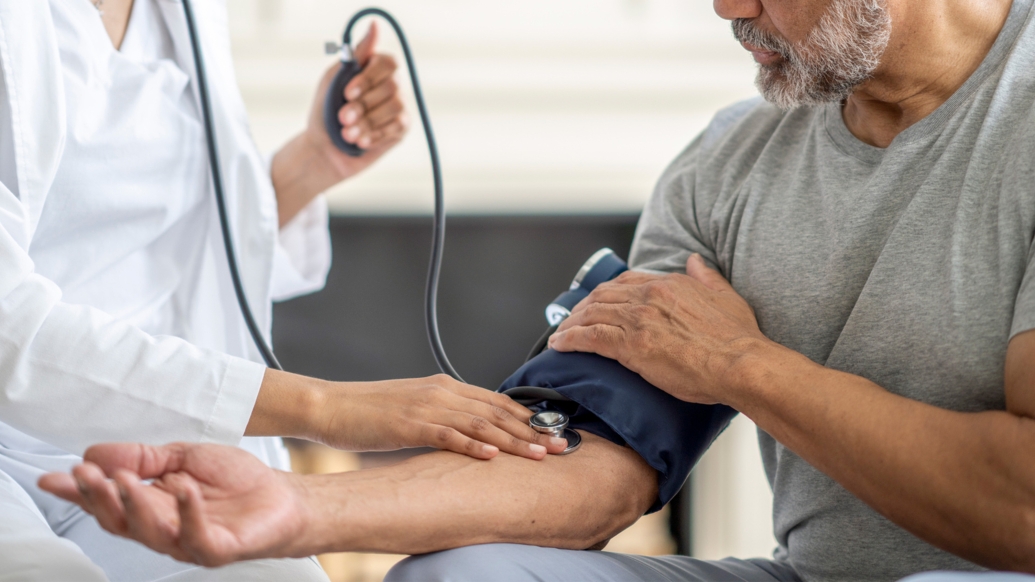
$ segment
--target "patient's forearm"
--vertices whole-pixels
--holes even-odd
[[[449,452],[430,453],[390,467],[334,475],[308,476],[304,480],[310,513],[304,539],[299,539],[299,555],[338,551],[365,551],[415,554],[481,543],[507,542],[585,550],[626,528],[648,509],[657,491],[656,473],[635,452],[586,433],[578,453],[535,461],[504,454],[485,462]]]

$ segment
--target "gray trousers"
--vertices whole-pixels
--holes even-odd
[[[458,549],[407,558],[390,571],[384,582],[624,582],[633,580],[675,582],[719,581],[724,582],[799,582],[800,578],[789,564],[768,559],[729,559],[708,561],[680,556],[651,557],[603,552],[562,550],[510,544],[489,544]],[[1035,576],[1004,573],[967,573],[934,572],[911,576],[902,582],[1035,582]]]

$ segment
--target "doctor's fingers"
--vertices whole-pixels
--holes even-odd
[[[394,58],[389,55],[381,54],[375,54],[364,67],[362,71],[347,84],[344,91],[344,95],[348,101],[358,101],[375,87],[390,79],[394,74],[398,67]]]
[[[368,30],[365,36],[356,46],[353,52],[354,57],[363,67],[375,53],[380,35],[377,21],[372,21]]]
[[[347,102],[338,112],[339,121],[346,127],[350,127],[365,118],[369,118],[368,114],[389,103],[395,102],[401,112],[402,106],[398,86],[393,78],[389,78],[371,89],[359,99]]]
[[[454,412],[441,417],[438,424],[429,423],[420,425],[419,439],[416,444],[447,450],[475,458],[485,460],[493,458],[502,450],[511,454],[535,460],[543,459],[547,454],[547,449],[540,445],[535,445],[519,440],[493,425],[484,418],[460,412]]]
[[[503,395],[496,395],[481,388],[467,387],[484,393],[473,398],[451,392],[445,392],[442,399],[432,407],[425,408],[422,420],[429,424],[448,426],[466,436],[512,454],[539,460],[549,452],[560,452],[566,444],[563,439],[553,442],[528,426],[526,417],[522,414],[523,421],[503,407],[492,404],[491,399],[506,405],[503,399],[510,400],[511,406],[527,410]],[[487,458],[494,456],[495,452],[479,452],[478,458]],[[488,403],[483,398],[490,395],[502,398],[490,398]],[[465,442],[464,447],[473,446]]]
[[[89,462],[85,462],[72,469],[72,474],[75,479],[81,498],[79,505],[86,511],[95,517],[103,529],[117,535],[126,535],[126,525],[123,506],[115,482],[108,479],[99,467]]]
[[[506,395],[482,388],[454,381],[454,385],[449,389],[456,394],[465,398],[481,402],[490,406],[501,409],[515,418],[522,424],[526,424],[532,415],[532,411],[518,403]]]
[[[396,101],[385,104],[361,120],[357,124],[343,130],[343,138],[347,141],[354,143],[363,148],[368,148],[390,138],[396,141],[405,133],[406,123],[401,102]]]
[[[404,115],[397,120],[382,128],[372,130],[369,135],[361,136],[356,144],[365,149],[377,151],[384,151],[400,141],[407,131],[409,123],[408,118]]]
[[[519,420],[500,407],[470,401],[456,405],[457,412],[450,416],[450,422],[437,421],[441,424],[452,426],[467,436],[494,446],[507,453],[537,460],[543,458],[548,452],[557,453],[562,452],[568,443],[563,439],[553,439],[532,429],[527,423]]]

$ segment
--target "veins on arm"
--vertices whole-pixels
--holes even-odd
[[[390,467],[322,477],[309,482],[314,504],[324,514],[314,520],[311,536],[326,551],[363,551],[417,554],[483,543],[515,543],[571,549],[586,549],[600,545],[633,523],[648,509],[657,493],[657,474],[635,452],[585,432],[583,445],[576,454],[533,461],[503,453],[487,462],[448,452],[435,452]]]

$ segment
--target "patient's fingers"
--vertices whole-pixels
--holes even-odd
[[[177,544],[180,526],[172,495],[156,486],[142,483],[136,475],[124,470],[116,472],[115,477],[125,509],[125,516],[127,535],[154,550],[169,554],[178,559],[185,560],[189,558],[186,553],[179,549]],[[167,474],[165,480],[174,476]]]
[[[644,321],[654,314],[651,306],[632,304],[623,304],[593,303],[578,312],[573,312],[563,323],[549,340],[548,347],[561,351],[591,351],[607,357],[614,358],[611,351],[605,352],[597,350],[605,345],[612,346],[617,342],[634,335]],[[580,345],[589,349],[564,349],[565,343],[558,343],[565,337],[571,339],[574,335],[565,335],[578,330],[577,336],[583,341]],[[600,328],[589,331],[595,327]]]
[[[92,446],[85,451],[84,460],[96,464],[108,475],[113,475],[120,469],[128,470],[145,479],[159,477],[168,472],[181,470],[185,453],[185,443],[174,443],[162,446],[154,446],[132,443],[109,443]]]
[[[622,304],[635,303],[646,303],[655,293],[660,288],[665,286],[665,282],[675,277],[690,278],[682,275],[664,275],[627,271],[615,279],[598,285],[588,296],[577,304],[572,310],[572,314],[578,313],[590,305],[600,303]]]
[[[652,307],[640,304],[591,303],[578,312],[573,314],[564,322],[569,324],[558,330],[567,329],[573,327],[600,324],[628,327],[633,328],[646,315],[645,311],[652,310]]]
[[[85,502],[80,494],[75,480],[70,474],[64,473],[49,473],[42,476],[38,481],[38,485],[41,489],[65,500],[76,504],[81,505]]]
[[[126,523],[124,517],[124,510],[115,483],[107,479],[99,467],[89,462],[85,462],[73,468],[72,474],[76,482],[83,501],[80,505],[88,512],[95,516],[99,523],[105,530],[118,535],[126,535]]]
[[[549,341],[550,348],[562,352],[582,352],[595,353],[608,358],[614,359],[629,367],[629,363],[623,360],[623,352],[618,348],[622,345],[625,332],[621,327],[599,324],[586,327],[574,327],[554,334]]]
[[[181,526],[179,545],[190,556],[192,561],[208,567],[217,567],[232,562],[237,558],[224,543],[226,536],[220,536],[206,513],[206,503],[197,482],[187,476],[176,483],[175,493]]]

